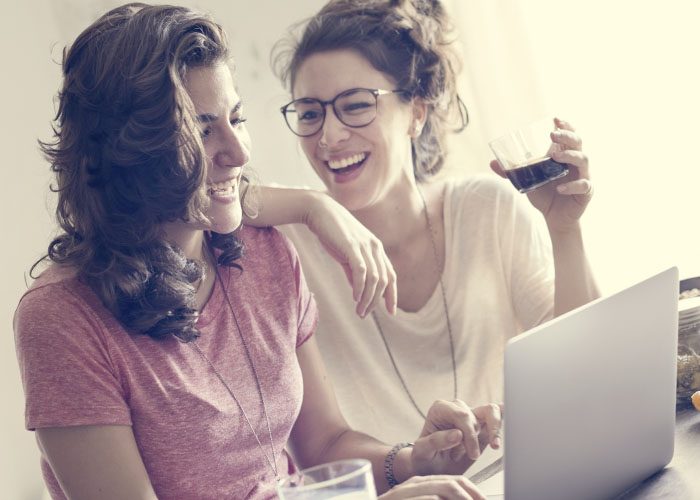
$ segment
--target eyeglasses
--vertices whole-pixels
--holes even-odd
[[[339,94],[329,101],[325,101],[314,98],[303,98],[297,99],[281,107],[281,111],[290,130],[299,137],[308,137],[314,135],[322,128],[326,117],[326,106],[331,105],[334,113],[341,123],[352,128],[360,128],[368,125],[377,117],[377,102],[378,96],[398,93],[408,93],[401,89],[393,90],[358,88],[353,88]]]

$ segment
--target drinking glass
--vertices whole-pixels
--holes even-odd
[[[324,464],[303,470],[286,478],[278,487],[278,494],[281,500],[324,500],[328,499],[349,500],[373,500],[377,498],[373,479],[371,463],[364,459],[347,459]]]
[[[554,129],[553,121],[549,119],[541,119],[514,130],[488,143],[507,176],[516,189],[522,193],[528,192],[568,174],[568,165],[554,161],[551,157],[552,151],[559,150],[560,146],[551,141],[550,134]]]

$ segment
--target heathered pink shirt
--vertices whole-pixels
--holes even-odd
[[[236,403],[210,367],[191,345],[169,338],[161,342],[142,335],[129,335],[89,288],[64,269],[53,266],[43,273],[22,298],[15,315],[16,348],[26,397],[26,427],[31,430],[44,427],[109,424],[131,425],[151,482],[159,499],[275,498],[273,472]],[[240,232],[247,250],[240,262],[244,271],[219,267],[219,279],[197,323],[202,336],[196,341],[240,401],[266,452],[271,458],[270,440],[255,381],[222,286],[223,282],[256,367],[269,418],[279,473],[286,474],[293,466],[284,449],[302,402],[302,379],[295,351],[313,332],[317,321],[316,305],[306,286],[295,251],[287,239],[274,229],[245,228]],[[53,498],[65,498],[48,463],[41,458],[43,474]]]

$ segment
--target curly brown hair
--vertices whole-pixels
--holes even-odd
[[[420,134],[412,143],[414,174],[419,181],[437,173],[443,166],[446,154],[446,136],[449,131],[462,131],[468,123],[467,111],[457,92],[456,76],[459,71],[459,59],[454,46],[453,31],[446,12],[439,0],[331,0],[314,16],[292,27],[289,35],[275,46],[272,57],[274,70],[292,93],[299,67],[309,56],[320,52],[343,49],[355,50],[370,62],[374,68],[392,78],[398,87],[408,91],[400,97],[407,102],[417,96],[426,103],[428,110],[427,120]]]
[[[187,342],[197,338],[194,282],[202,277],[203,269],[200,263],[187,259],[182,251],[164,239],[163,224],[177,220],[207,222],[205,211],[208,205],[204,185],[207,161],[196,120],[193,104],[182,82],[189,68],[212,66],[228,59],[228,45],[223,29],[207,17],[186,8],[132,3],[108,11],[80,34],[70,48],[63,51],[63,82],[54,127],[54,141],[39,143],[57,179],[52,189],[59,194],[56,215],[62,232],[49,245],[47,258],[56,263],[73,267],[128,330],[160,339],[170,335]],[[234,234],[210,234],[209,243],[221,249],[219,264],[239,267],[235,261],[242,255],[243,245]]]

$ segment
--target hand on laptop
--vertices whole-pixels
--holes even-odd
[[[501,446],[502,405],[494,403],[470,409],[461,399],[454,401],[436,401],[429,409],[424,427],[412,450],[411,461],[414,473],[419,475],[438,474],[463,474],[480,455],[482,450],[490,444],[495,450]]]

